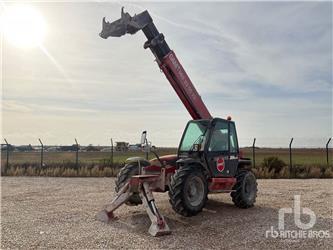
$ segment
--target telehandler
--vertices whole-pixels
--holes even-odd
[[[213,118],[201,98],[175,54],[169,47],[165,40],[163,34],[159,33],[148,11],[132,16],[122,8],[120,19],[110,23],[103,18],[102,30],[99,36],[105,39],[109,37],[120,37],[127,33],[134,34],[141,29],[147,38],[143,48],[149,48],[154,55],[157,63],[193,119],[188,122],[180,141],[177,155],[158,156],[153,150],[156,158],[149,161],[141,157],[134,157],[127,159],[125,166],[120,170],[116,182],[116,196],[112,202],[106,206],[97,216],[100,221],[108,222],[115,217],[113,213],[121,204],[133,205],[144,204],[149,217],[152,223],[149,229],[149,233],[154,236],[166,234],[171,232],[163,216],[159,213],[153,197],[153,192],[168,192],[171,205],[174,211],[183,216],[195,216],[205,207],[208,193],[219,192],[226,192],[230,193],[234,204],[240,208],[249,208],[254,205],[257,194],[257,185],[256,178],[251,169],[251,159],[241,157],[238,142],[235,124],[231,119]],[[140,144],[145,144],[145,149],[150,149],[147,142],[146,131],[143,131]]]

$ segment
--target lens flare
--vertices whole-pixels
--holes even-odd
[[[35,9],[29,6],[23,5],[14,6],[6,7],[3,12],[1,18],[1,30],[3,33],[6,40],[11,44],[17,47],[24,48],[30,48],[40,46],[43,42],[46,31],[46,27],[44,19],[42,15]]]

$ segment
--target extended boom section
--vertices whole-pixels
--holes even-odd
[[[111,23],[105,21],[103,17],[103,26],[100,36],[105,39],[109,37],[119,37],[126,34],[135,34],[137,31],[142,30],[148,40],[144,43],[144,48],[149,48],[154,55],[160,68],[164,73],[175,91],[194,120],[203,119],[211,119],[212,117],[208,110],[184,69],[178,60],[174,52],[169,47],[164,38],[163,34],[158,32],[148,11],[145,11],[132,17],[129,13],[124,13],[123,7],[121,13],[121,18]]]

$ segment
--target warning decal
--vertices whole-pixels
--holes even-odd
[[[217,169],[220,173],[221,172],[223,171],[225,167],[225,163],[224,158],[218,158],[216,161]]]

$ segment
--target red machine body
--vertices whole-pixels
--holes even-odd
[[[154,236],[170,233],[169,228],[163,216],[158,212],[152,192],[164,192],[169,191],[169,201],[176,212],[184,216],[193,216],[200,212],[206,204],[208,192],[230,192],[235,205],[242,208],[247,208],[253,206],[256,197],[257,187],[255,176],[246,168],[250,163],[250,159],[240,158],[237,135],[235,125],[230,119],[213,118],[207,108],[175,54],[169,47],[164,38],[163,34],[159,33],[147,11],[132,16],[122,10],[121,18],[111,23],[107,22],[103,18],[103,28],[99,36],[105,39],[109,37],[119,37],[127,33],[134,34],[141,29],[147,38],[143,48],[149,48],[154,55],[159,66],[192,118],[187,124],[181,140],[177,155],[168,155],[159,157],[153,150],[156,158],[149,161],[140,157],[134,157],[127,159],[125,166],[120,170],[116,183],[116,198],[97,215],[98,219],[108,222],[113,216],[113,212],[124,203],[132,205],[144,204],[149,217],[152,223],[149,229],[149,233]],[[146,131],[142,135],[141,144],[145,144],[149,148],[146,137]],[[190,142],[183,144],[187,137]],[[190,136],[186,136],[189,130]]]

